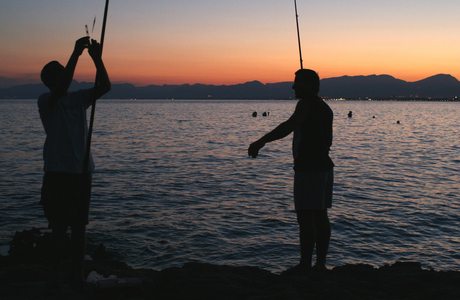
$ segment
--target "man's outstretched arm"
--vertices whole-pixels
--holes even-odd
[[[267,143],[283,138],[290,134],[296,127],[294,123],[290,118],[288,120],[280,124],[274,129],[268,133],[258,140],[249,145],[248,151],[248,155],[252,157],[252,158],[256,158],[260,149]]]
[[[292,132],[299,126],[304,122],[306,113],[304,112],[307,108],[305,101],[299,101],[296,107],[294,114],[286,121],[280,124],[274,129],[268,133],[258,140],[254,142],[249,146],[248,151],[248,155],[252,157],[252,158],[256,158],[260,149],[267,143],[284,138]]]

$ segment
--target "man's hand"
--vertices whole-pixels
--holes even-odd
[[[83,37],[77,40],[75,44],[74,53],[78,55],[79,56],[80,56],[86,47],[87,49],[90,44],[89,37],[85,36],[87,37]]]
[[[93,60],[100,59],[101,59],[102,52],[101,50],[101,46],[96,40],[92,39],[91,42],[88,47],[88,52],[91,57]]]
[[[252,157],[252,158],[256,158],[258,155],[259,150],[263,147],[264,147],[265,143],[264,143],[259,140],[250,145],[248,149],[248,155]]]

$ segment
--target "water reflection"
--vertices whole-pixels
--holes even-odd
[[[213,101],[104,101],[98,104],[93,142],[93,152],[97,169],[95,176],[89,239],[120,250],[128,262],[135,266],[162,268],[182,264],[186,261],[205,261],[214,263],[250,264],[276,271],[296,263],[298,258],[297,226],[293,217],[292,192],[292,162],[289,138],[270,144],[255,162],[246,157],[247,144],[288,117],[294,108],[296,101]],[[458,141],[460,124],[459,103],[381,102],[341,102],[328,102],[334,112],[334,139],[331,155],[336,165],[335,203],[330,213],[333,229],[329,266],[360,262],[377,265],[403,258],[420,261],[424,267],[459,269],[459,246],[460,205],[457,200],[460,180],[458,172],[460,161]],[[4,243],[10,239],[14,231],[46,226],[46,222],[38,205],[42,163],[41,151],[44,138],[34,101],[0,101],[0,201],[3,217],[0,221],[1,238]],[[268,117],[252,118],[252,111],[271,111]],[[347,116],[349,111],[353,112],[352,119]]]

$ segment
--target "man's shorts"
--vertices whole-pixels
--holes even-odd
[[[333,168],[329,171],[296,171],[294,178],[294,202],[296,211],[308,209],[320,210],[328,208],[331,208],[332,204],[333,188]]]
[[[45,215],[49,222],[49,228],[53,228],[56,226],[61,226],[84,225],[88,224],[88,217],[91,194],[92,173],[83,174],[75,174],[55,172],[45,172],[41,193],[41,199],[40,203],[43,207]]]

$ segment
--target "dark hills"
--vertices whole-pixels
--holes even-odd
[[[322,79],[320,97],[329,98],[364,99],[368,98],[377,99],[452,99],[460,95],[460,82],[452,75],[440,74],[415,82],[409,82],[386,75],[354,76],[346,76]],[[137,87],[131,84],[113,84],[111,92],[103,97],[107,99],[230,99],[292,99],[294,95],[291,82],[270,83],[264,84],[258,81],[253,81],[241,84],[231,85],[207,85],[203,84],[163,85],[152,85]],[[0,89],[0,99],[36,99],[42,93],[48,90],[43,84],[27,84]],[[92,87],[92,83],[74,81],[71,86],[71,90],[75,90]]]
[[[321,82],[321,95],[330,98],[351,98],[355,99],[360,98],[387,98],[391,99],[396,98],[454,98],[460,94],[460,82],[454,77],[450,75],[440,74],[415,82],[409,82],[398,79],[388,75],[384,75],[356,76],[352,77],[346,76],[334,78],[323,79]]]

